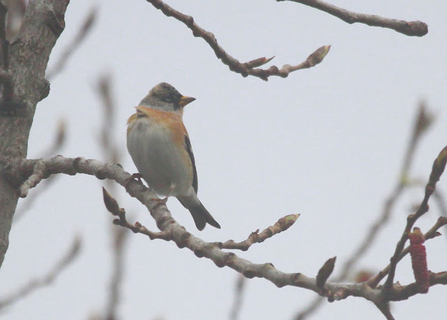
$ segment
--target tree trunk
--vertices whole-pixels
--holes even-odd
[[[64,16],[69,0],[37,0],[29,2],[25,15],[20,33],[16,39],[9,47],[7,43],[2,48],[3,67],[1,71],[0,80],[2,84],[2,93],[0,103],[0,268],[9,244],[9,235],[13,216],[19,198],[17,188],[22,180],[13,169],[15,165],[27,156],[28,143],[29,135],[37,103],[46,97],[49,92],[49,84],[45,77],[45,73],[50,54],[65,25]]]

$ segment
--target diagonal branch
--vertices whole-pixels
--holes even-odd
[[[335,279],[337,282],[346,280],[353,267],[366,253],[379,235],[379,231],[385,226],[391,215],[393,207],[408,186],[408,178],[411,165],[414,159],[416,148],[420,140],[430,127],[434,120],[434,116],[429,111],[423,101],[419,104],[419,109],[414,121],[411,137],[407,146],[400,172],[399,178],[393,190],[384,203],[382,212],[376,221],[371,225],[364,238],[359,245],[341,267],[341,273]],[[318,309],[323,301],[321,297],[316,297],[302,310],[295,317],[296,320],[303,320]],[[380,272],[378,276],[374,277],[377,281],[373,283],[368,282],[369,286],[376,287],[381,280],[388,274],[389,266],[385,273]],[[408,248],[404,250],[405,254],[400,257],[399,260],[408,253]],[[434,196],[437,195],[435,191]]]
[[[384,286],[386,290],[392,288],[395,273],[400,254],[404,248],[404,246],[412,227],[417,220],[418,219],[429,210],[428,201],[435,190],[436,184],[439,180],[444,171],[447,161],[447,145],[440,153],[434,162],[430,176],[425,191],[425,195],[423,200],[419,208],[416,213],[408,216],[407,219],[407,224],[399,242],[397,243],[394,255],[391,259],[390,270],[386,281]]]
[[[440,217],[432,228],[427,232],[426,232],[424,236],[425,240],[433,239],[434,238],[438,236],[439,236],[438,230],[442,227],[447,225],[447,217]],[[390,270],[391,264],[388,264],[386,267],[375,276],[367,281],[368,285],[373,288],[377,287],[381,280],[387,276]],[[406,247],[406,248],[402,250],[401,254],[399,256],[398,261],[400,261],[409,253],[410,249],[410,247]]]
[[[223,243],[221,242],[213,243],[222,249],[236,249],[246,251],[255,243],[261,243],[279,233],[285,231],[293,225],[296,221],[300,215],[298,214],[291,214],[293,215],[288,215],[278,220],[274,225],[267,228],[260,233],[259,234],[259,229],[251,233],[247,239],[243,241],[238,243],[233,240],[229,240]]]
[[[234,294],[235,294],[233,304],[232,310],[231,310],[229,319],[231,320],[235,320],[239,319],[239,316],[241,312],[243,302],[244,294],[246,284],[246,280],[242,275],[238,275],[237,281]]]
[[[87,15],[84,20],[74,39],[69,44],[65,49],[59,59],[53,67],[46,73],[46,79],[51,80],[56,76],[61,73],[64,68],[69,60],[84,41],[93,28],[97,15],[97,10],[94,6]]]
[[[328,13],[350,24],[357,23],[362,23],[370,26],[388,28],[409,36],[425,36],[428,32],[428,27],[426,23],[419,21],[408,21],[387,18],[374,15],[364,14],[350,11],[336,6],[320,0],[276,0],[277,2],[290,1],[306,5]]]
[[[408,177],[410,172],[410,168],[415,156],[416,147],[423,136],[430,127],[434,120],[433,115],[428,111],[424,102],[421,102],[413,124],[411,137],[407,146],[400,173],[399,178],[392,192],[385,201],[381,215],[378,218],[371,226],[366,235],[361,243],[351,256],[345,263],[342,268],[342,272],[337,278],[338,281],[345,280],[354,265],[368,250],[374,242],[378,235],[380,230],[386,225],[392,213],[395,204],[408,186]]]
[[[272,66],[267,69],[260,69],[259,67],[271,61],[274,58],[260,58],[244,63],[242,63],[230,55],[219,45],[213,33],[207,31],[196,24],[193,17],[183,14],[160,0],[146,0],[150,3],[157,9],[161,10],[167,17],[172,17],[186,25],[193,33],[194,37],[199,37],[205,40],[213,50],[218,58],[233,71],[240,74],[244,77],[251,76],[257,77],[268,82],[268,77],[273,76],[278,76],[286,78],[291,72],[312,67],[321,62],[327,54],[329,52],[330,46],[322,46],[313,53],[303,62],[295,66],[285,65],[280,69],[276,66]]]
[[[72,244],[67,252],[60,261],[58,261],[48,273],[38,278],[32,279],[23,287],[19,289],[15,292],[7,297],[0,300],[0,310],[11,305],[27,296],[33,292],[39,289],[49,285],[70,265],[79,254],[82,245],[80,237],[75,237]]]

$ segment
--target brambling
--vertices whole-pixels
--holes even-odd
[[[198,229],[202,231],[207,223],[220,229],[220,225],[210,214],[197,197],[198,187],[197,173],[194,156],[188,134],[182,120],[184,107],[196,99],[181,95],[174,87],[166,83],[160,83],[154,87],[136,108],[137,112],[129,118],[127,132],[127,148],[137,169],[152,190],[158,194],[165,197],[162,201],[166,202],[169,196],[175,196],[183,206],[189,210]]]

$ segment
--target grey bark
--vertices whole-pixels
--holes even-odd
[[[37,103],[46,97],[49,92],[49,84],[45,77],[45,72],[50,54],[65,25],[64,16],[69,0],[34,0],[29,2],[20,33],[16,39],[9,47],[9,55],[2,50],[3,65],[1,78],[2,88],[2,94],[0,100],[0,268],[3,262],[9,243],[9,236],[12,220],[17,204],[19,196],[17,190],[21,180],[14,169],[27,155],[29,135]],[[8,94],[8,84],[13,90]]]

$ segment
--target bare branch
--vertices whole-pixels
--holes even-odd
[[[409,172],[416,148],[419,142],[423,136],[433,124],[435,119],[434,115],[428,109],[425,102],[421,101],[419,104],[418,112],[414,121],[411,138],[407,147],[403,165],[401,171],[400,175],[401,183],[406,183],[408,179]]]
[[[42,182],[41,186],[29,195],[27,195],[26,200],[20,203],[14,214],[14,218],[13,223],[15,223],[21,219],[39,197],[44,192],[57,180],[57,176],[51,176],[46,180]],[[58,124],[58,128],[52,145],[49,146],[48,149],[43,151],[41,156],[43,158],[52,156],[60,150],[64,145],[66,141],[66,124],[65,120],[61,119]]]
[[[341,266],[341,273],[333,280],[338,282],[346,280],[354,265],[363,257],[374,242],[378,235],[380,230],[385,226],[391,216],[393,207],[408,186],[408,180],[409,173],[414,157],[417,145],[423,135],[430,127],[434,120],[434,116],[427,109],[425,102],[421,101],[414,122],[412,129],[412,133],[408,144],[406,150],[401,169],[399,178],[393,191],[386,199],[384,205],[382,212],[376,221],[372,224],[363,240],[347,261]],[[297,320],[302,320],[317,310],[323,301],[321,297],[317,297],[310,302],[308,306],[299,312],[295,318]],[[373,285],[369,282],[374,288],[384,278],[374,278],[378,281]],[[385,273],[383,277],[389,273]]]
[[[116,131],[116,125],[115,121],[116,109],[115,100],[112,95],[112,76],[105,74],[99,77],[97,85],[97,92],[101,101],[102,111],[103,111],[101,131],[98,144],[104,156],[108,161],[118,163],[120,162],[120,155],[116,146],[114,143],[115,140],[113,135]]]
[[[376,307],[380,310],[387,320],[395,320],[395,319],[391,313],[389,303],[375,303]]]
[[[285,65],[280,69],[275,66],[265,69],[255,68],[265,64],[272,60],[274,58],[260,58],[244,63],[239,62],[238,60],[226,53],[224,49],[218,45],[217,40],[212,32],[207,31],[196,24],[193,17],[184,14],[176,10],[160,0],[146,0],[150,3],[157,9],[161,10],[167,17],[172,17],[186,25],[192,32],[195,37],[199,37],[205,40],[213,50],[218,58],[234,72],[241,74],[243,77],[247,77],[248,75],[260,78],[263,80],[268,81],[268,77],[273,76],[279,76],[284,78],[288,76],[290,72],[312,67],[321,62],[329,51],[330,46],[324,46],[318,49],[312,54],[302,63],[295,66]]]
[[[0,309],[11,306],[13,304],[19,301],[33,292],[49,285],[72,263],[79,254],[81,247],[81,237],[76,236],[73,241],[69,249],[59,262],[58,261],[48,273],[40,277],[33,279],[29,280],[27,284],[23,287],[19,289],[8,297],[4,298],[0,300]]]
[[[388,28],[409,36],[425,36],[428,32],[428,27],[426,23],[419,21],[406,21],[386,18],[375,15],[363,14],[350,11],[325,2],[320,0],[276,0],[277,2],[290,1],[303,4],[325,12],[337,17],[350,24],[357,23],[362,23],[370,26]]]
[[[440,217],[435,224],[424,236],[425,240],[433,239],[434,238],[438,236],[439,236],[439,234],[438,230],[442,227],[446,225],[447,225],[447,217]],[[390,264],[381,271],[374,277],[368,280],[367,282],[370,287],[375,288],[386,275],[388,275],[390,268],[391,264]],[[409,252],[410,247],[406,247],[401,253],[399,257],[398,261],[402,260]]]
[[[270,263],[256,264],[240,257],[233,253],[225,252],[217,246],[204,241],[188,232],[173,219],[165,204],[156,201],[154,193],[136,180],[130,179],[131,175],[123,170],[120,165],[102,163],[96,160],[79,158],[65,158],[61,156],[57,156],[50,159],[42,160],[23,160],[13,174],[22,175],[31,175],[37,163],[43,164],[45,175],[61,173],[73,174],[80,173],[93,175],[100,179],[111,179],[126,187],[126,191],[147,207],[151,215],[155,220],[162,234],[166,235],[163,240],[171,239],[180,248],[187,248],[199,257],[205,257],[211,260],[219,267],[227,266],[248,278],[260,277],[270,281],[278,287],[289,286],[299,287],[313,291],[328,298],[329,301],[336,301],[345,299],[350,296],[361,297],[380,305],[384,300],[383,291],[379,288],[372,288],[367,283],[351,284],[341,284],[327,281],[325,285],[326,290],[322,293],[315,278],[310,278],[301,273],[284,273],[277,269]],[[139,222],[132,226],[125,219],[125,212],[116,205],[111,211],[120,217],[113,222],[130,229],[135,232],[151,235]],[[387,300],[399,299],[397,295]],[[436,166],[444,162],[438,159]]]
[[[20,189],[20,197],[24,198],[27,197],[29,189],[33,188],[44,179],[46,179],[43,174],[43,167],[39,164],[37,164],[34,169],[34,173],[23,183]],[[66,138],[66,123],[64,120],[60,120],[53,144],[49,148],[47,151],[43,152],[42,157],[47,157],[51,156],[61,148],[65,142]],[[45,184],[48,188],[49,183]]]
[[[102,74],[97,81],[97,93],[101,101],[102,110],[103,114],[102,118],[101,132],[97,142],[104,158],[111,162],[117,163],[120,162],[120,154],[116,145],[114,137],[116,130],[115,116],[116,114],[116,105],[112,93],[112,77],[108,74]],[[117,311],[121,301],[121,295],[124,271],[126,261],[124,255],[125,246],[129,233],[123,228],[116,228],[111,228],[113,245],[112,250],[112,271],[109,285],[110,289],[108,294],[107,305],[104,312],[105,316],[104,318],[108,320],[113,320],[118,319]],[[106,205],[111,212],[123,219],[122,223],[127,223],[124,209],[120,209],[117,201],[103,188],[104,200]],[[107,180],[107,186],[113,191],[117,185],[112,180]]]
[[[87,15],[80,28],[77,34],[70,44],[67,46],[59,59],[55,64],[46,74],[46,78],[49,80],[53,79],[56,76],[62,71],[69,59],[81,45],[88,35],[93,28],[97,15],[97,8],[93,7]]]
[[[415,295],[420,294],[420,285],[416,282],[403,286],[398,283],[394,285],[392,289],[387,292],[387,298],[393,301],[399,301],[406,300]],[[430,287],[439,284],[443,285],[447,285],[447,271],[435,273],[429,271],[429,283]]]
[[[231,310],[230,316],[230,320],[235,320],[239,319],[239,315],[241,310],[243,298],[244,291],[246,282],[246,278],[244,278],[240,273],[237,278],[237,281],[235,289],[235,293],[232,311]]]
[[[66,136],[67,130],[67,123],[65,119],[62,118],[58,120],[56,133],[55,133],[54,137],[53,142],[48,148],[48,149],[41,152],[41,158],[47,158],[53,156],[61,150],[64,146],[66,142],[67,134]]]
[[[447,145],[440,153],[434,162],[431,174],[430,175],[429,180],[425,189],[425,195],[423,200],[419,208],[416,213],[408,216],[407,219],[407,224],[401,238],[396,246],[395,252],[391,260],[390,270],[387,279],[385,283],[385,289],[391,289],[394,279],[395,272],[399,258],[401,253],[404,248],[405,243],[412,228],[417,219],[427,212],[429,211],[428,201],[430,197],[433,193],[436,187],[436,184],[439,180],[441,176],[444,171],[447,161]]]
[[[140,233],[148,236],[151,240],[156,239],[162,239],[168,241],[172,240],[172,235],[168,232],[162,231],[164,232],[153,232],[149,230],[138,222],[133,225],[129,223],[126,218],[126,212],[124,208],[120,208],[117,200],[113,198],[109,192],[103,187],[103,199],[106,207],[109,212],[113,215],[118,216],[118,219],[116,219],[112,222],[115,224],[129,229],[135,233]]]
[[[126,240],[128,239],[129,233],[123,228],[113,228],[113,238],[114,242],[113,251],[113,261],[112,266],[113,266],[109,290],[109,296],[107,300],[106,313],[105,319],[110,320],[117,319],[116,312],[119,305],[120,299],[120,295],[122,288],[125,261],[124,257]]]
[[[298,214],[293,214],[284,217],[278,220],[274,225],[267,228],[260,233],[259,234],[259,229],[251,233],[247,239],[241,242],[237,243],[235,241],[231,240],[226,241],[225,243],[219,242],[213,243],[222,249],[236,249],[244,251],[248,250],[252,244],[257,243],[261,243],[277,234],[282,232],[286,230],[292,226],[296,221],[300,215]]]
[[[406,150],[400,173],[400,176],[393,191],[386,200],[381,214],[374,224],[372,224],[365,237],[361,243],[351,256],[344,264],[341,269],[342,273],[337,277],[337,281],[342,281],[346,279],[354,264],[364,255],[374,242],[377,237],[379,232],[385,225],[388,221],[391,215],[393,207],[408,185],[408,178],[411,165],[413,161],[417,145],[423,135],[428,129],[433,122],[433,116],[427,109],[425,103],[421,102],[415,118],[411,136]]]
[[[294,319],[297,320],[302,320],[309,316],[317,310],[321,306],[324,301],[324,298],[320,296],[316,296],[309,304],[296,315]]]
[[[21,185],[20,190],[20,197],[24,198],[27,196],[30,189],[33,188],[44,179],[45,169],[45,165],[42,161],[38,161],[38,163],[34,166],[34,170],[32,175]]]

